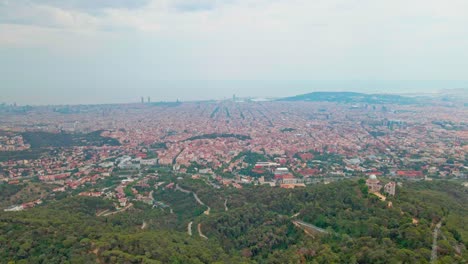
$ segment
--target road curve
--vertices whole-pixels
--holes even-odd
[[[192,221],[188,223],[187,229],[187,233],[191,236],[192,236],[192,226],[193,222]]]
[[[208,237],[207,237],[202,233],[201,228],[201,223],[199,223],[198,226],[198,230],[199,236],[205,239],[208,239]]]
[[[187,193],[192,193],[195,199],[200,205],[208,207],[206,208],[208,209],[204,211],[204,214],[209,215],[210,213],[211,208],[201,201],[196,193],[182,188],[177,184],[175,189],[182,192]]]

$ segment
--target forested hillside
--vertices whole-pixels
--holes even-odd
[[[466,188],[461,185],[444,181],[436,182],[406,182],[398,188],[396,197],[389,197],[384,201],[369,193],[361,181],[342,181],[325,185],[316,185],[294,190],[256,186],[239,189],[221,189],[215,191],[201,180],[185,179],[182,187],[197,194],[207,207],[199,206],[190,194],[175,190],[160,190],[154,194],[155,198],[168,204],[169,208],[155,208],[138,202],[129,210],[118,214],[103,216],[97,215],[113,206],[111,202],[102,198],[70,197],[22,212],[0,212],[0,258],[2,262],[15,261],[19,263],[185,263],[393,263],[430,263],[434,228],[439,221],[442,226],[437,248],[438,263],[465,263],[467,258],[466,243],[468,236],[466,225],[468,196]],[[212,208],[209,214],[203,213],[206,207]],[[187,234],[187,228],[192,226],[193,234]],[[207,239],[198,234],[197,227]]]
[[[102,131],[98,130],[90,133],[84,134],[77,133],[73,134],[69,133],[65,133],[31,132],[25,132],[21,134],[26,142],[30,144],[32,149],[35,149],[49,147],[60,147],[83,146],[101,146],[106,145],[117,146],[121,144],[117,140],[112,138],[104,137],[100,135]]]

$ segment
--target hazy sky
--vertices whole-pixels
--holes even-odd
[[[175,100],[214,99],[233,96],[285,96],[320,90],[352,90],[370,92],[392,92],[433,91],[445,88],[468,88],[468,0],[168,0],[0,0],[0,102],[25,104],[102,103],[139,101],[140,96],[150,96],[154,100]]]

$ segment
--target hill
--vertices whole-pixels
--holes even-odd
[[[324,102],[351,103],[387,104],[411,104],[416,102],[416,99],[410,97],[406,97],[398,95],[388,94],[369,94],[353,92],[314,92],[311,93],[290,97],[279,99],[279,101],[301,101]]]
[[[199,198],[211,208],[211,213],[206,214],[197,209],[197,202],[193,195],[177,190],[156,190],[154,197],[170,206],[174,210],[156,208],[137,202],[128,211],[106,216],[97,216],[98,212],[114,208],[112,202],[103,198],[71,197],[21,212],[1,212],[0,217],[0,259],[19,263],[255,263],[430,263],[433,244],[433,231],[437,223],[441,225],[437,247],[438,263],[463,263],[468,256],[466,246],[468,235],[465,226],[468,197],[466,188],[461,185],[445,181],[427,182],[406,182],[397,191],[397,197],[388,197],[386,202],[368,193],[363,181],[344,180],[326,185],[317,185],[291,190],[261,186],[246,186],[242,189],[214,189],[202,180],[194,180],[186,177],[177,181],[183,184],[182,188],[198,194]],[[187,228],[193,230],[193,234],[187,234]]]

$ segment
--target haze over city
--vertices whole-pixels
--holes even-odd
[[[245,1],[183,0],[140,0],[136,1],[52,0],[0,0],[0,80],[2,84],[0,102],[37,105],[46,104],[122,103],[139,101],[140,96],[150,96],[156,101],[223,99],[235,95],[242,97],[281,97],[316,91],[357,91],[375,93],[432,93],[442,89],[467,88],[468,53],[464,51],[468,43],[468,2],[452,0],[448,1],[359,1],[249,0]]]

